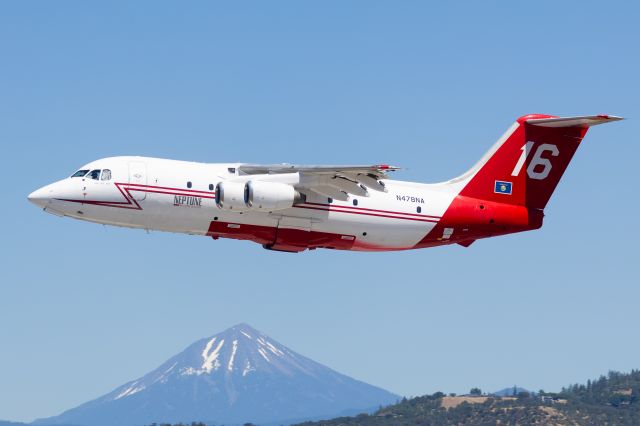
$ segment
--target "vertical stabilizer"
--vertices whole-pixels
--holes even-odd
[[[473,198],[502,203],[520,205],[543,210],[590,126],[622,119],[618,117],[603,115],[561,118],[547,115],[534,114],[520,117],[501,139],[493,146],[473,168],[459,178],[452,181],[462,184],[462,189],[459,195]]]

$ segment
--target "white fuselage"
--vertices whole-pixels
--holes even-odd
[[[362,250],[398,250],[414,248],[432,230],[456,195],[455,188],[450,185],[433,185],[386,180],[386,191],[369,191],[368,196],[352,196],[346,201],[333,200],[319,195],[307,196],[306,202],[278,211],[236,211],[220,208],[215,204],[215,185],[223,181],[244,182],[250,179],[271,182],[298,183],[299,173],[264,175],[238,175],[237,164],[210,164],[142,157],[113,157],[95,161],[84,166],[84,170],[110,170],[110,179],[94,179],[89,176],[67,178],[37,190],[28,198],[51,213],[104,224],[163,231],[234,238],[234,232],[244,226],[297,230],[303,232],[335,235],[337,239],[347,244],[330,248]],[[212,230],[217,222],[224,229]]]

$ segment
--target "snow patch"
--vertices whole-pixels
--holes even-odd
[[[269,342],[267,340],[266,344],[270,351],[277,355],[277,356],[281,356],[285,354],[284,353]]]
[[[130,386],[130,387],[126,389],[113,399],[116,400],[125,397],[130,396],[141,391],[147,388],[143,385],[136,387],[137,381]]]
[[[200,369],[195,369],[192,367],[187,367],[189,368],[184,368],[180,370],[182,376],[199,375],[201,375],[205,373],[205,371]]]
[[[243,331],[240,332],[245,336],[250,339],[252,339],[252,337],[248,334]]]
[[[213,369],[217,370],[220,365],[219,361],[217,360],[220,350],[224,344],[224,339],[220,340],[220,341],[214,350],[209,355],[209,351],[213,345],[215,338],[207,344],[202,354],[204,361],[201,368],[207,373],[210,373]]]
[[[232,344],[232,351],[228,364],[228,370],[231,371],[233,370],[233,366],[234,360],[236,353],[238,344],[238,340],[234,340]]]
[[[283,352],[268,341],[262,336],[259,336],[257,340],[260,345],[265,347],[274,354],[278,356],[283,356],[284,354]]]
[[[162,375],[157,378],[153,383],[160,381],[163,383],[165,383],[167,374],[173,370],[177,364],[177,362],[175,362],[172,366],[163,372]]]
[[[258,350],[259,352],[267,362],[271,362],[270,361],[263,348],[259,348]]]
[[[247,359],[245,368],[243,370],[242,375],[243,377],[250,373],[251,371],[255,371],[255,368],[252,367],[249,360],[248,361]]]
[[[191,367],[181,369],[180,372],[181,376],[188,375],[197,375],[208,374],[218,369],[221,365],[218,359],[219,353],[224,343],[224,339],[220,340],[213,351],[211,351],[216,341],[215,337],[209,341],[202,352],[203,363],[199,369]]]
[[[141,387],[137,387],[131,390],[132,391],[128,393],[127,396],[130,396],[147,388],[144,386],[139,386]]]
[[[202,355],[203,359],[207,359],[208,354],[211,349],[217,338],[215,337],[213,337],[206,345],[204,349],[203,350]]]

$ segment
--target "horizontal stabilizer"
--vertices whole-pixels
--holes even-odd
[[[617,121],[624,119],[621,117],[606,115],[596,115],[594,116],[559,117],[555,118],[547,118],[527,119],[525,123],[532,125],[543,127],[551,127],[555,128],[570,127],[588,127],[609,122]]]

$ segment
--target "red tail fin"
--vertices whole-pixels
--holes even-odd
[[[461,182],[464,186],[459,195],[498,202],[521,205],[533,208],[544,209],[565,170],[590,126],[622,119],[618,117],[604,115],[562,118],[546,115],[535,114],[521,117],[474,167],[454,182]]]

